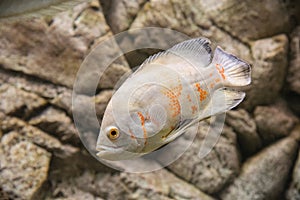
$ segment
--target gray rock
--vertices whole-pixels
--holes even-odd
[[[80,189],[77,185],[77,180],[80,179],[74,176],[73,177],[75,178],[68,179],[64,179],[60,181],[52,181],[52,184],[53,190],[46,198],[46,200],[64,200],[62,199],[69,200],[67,199],[78,200],[84,199],[91,200],[102,200],[102,198],[98,197],[95,195],[86,191]]]
[[[107,105],[113,94],[113,91],[111,90],[104,90],[102,91],[94,97],[95,99],[95,103],[96,113],[99,120],[100,122],[102,118],[105,111]]]
[[[6,116],[2,114],[0,117],[0,126],[1,130],[5,133],[2,139],[9,141],[9,145],[2,148],[9,151],[9,147],[22,141],[26,141],[34,144],[41,147],[49,152],[53,155],[51,162],[51,170],[49,174],[51,178],[60,177],[65,177],[72,176],[77,173],[80,173],[81,169],[89,167],[90,169],[106,171],[111,171],[106,167],[100,163],[84,150],[75,147],[68,144],[63,144],[57,139],[49,135],[36,127],[32,126],[25,122],[16,118],[11,118]]]
[[[284,35],[278,35],[273,37],[259,40],[254,42],[251,47],[253,56],[255,60],[252,67],[252,83],[249,91],[247,91],[247,96],[245,100],[242,105],[248,109],[253,109],[257,105],[268,104],[275,101],[279,94],[279,93],[283,86],[287,64],[288,42],[288,38]]]
[[[199,158],[198,154],[203,143],[205,137],[209,128],[209,125],[201,121],[199,128],[196,138],[193,143],[180,158],[167,167],[171,171],[181,178],[187,181],[206,193],[211,194],[217,193],[219,191],[226,185],[229,184],[238,173],[240,164],[239,161],[239,155],[238,151],[236,147],[236,136],[234,132],[229,127],[225,126],[221,135],[216,144],[210,153],[205,157],[201,159]],[[184,139],[179,145],[186,146]],[[186,135],[189,133],[185,133]]]
[[[20,141],[16,143],[12,143],[10,140],[14,138],[8,137],[3,137],[1,141],[0,148],[0,169],[0,184],[2,189],[10,199],[22,199],[26,200],[37,199],[41,199],[42,197],[41,188],[42,190],[42,185],[46,182],[48,173],[51,155],[45,150],[27,141]]]
[[[168,200],[172,199],[181,200],[185,199],[202,200],[212,200],[213,198],[205,194],[197,189],[193,186],[189,184],[178,178],[166,170],[162,169],[158,171],[140,174],[130,173],[125,173],[110,175],[111,174],[97,173],[86,170],[81,176],[75,177],[71,181],[79,190],[84,191],[103,198],[104,199],[114,199],[118,200],[125,199],[147,199],[151,200],[162,199]]]
[[[10,138],[9,141],[12,143],[17,143],[24,140],[35,144],[52,152],[59,152],[59,150],[62,146],[61,142],[57,139],[47,134],[39,129],[35,127],[31,126],[25,122],[19,119],[5,116],[1,116],[0,126],[1,130],[5,133],[6,133],[3,137]],[[11,134],[7,134],[9,132]]]
[[[14,72],[6,70],[0,68],[0,81],[1,85],[6,83],[26,92],[30,93],[34,93],[43,98],[54,104],[54,105],[66,110],[67,111],[68,111],[62,102],[61,104],[55,102],[55,100],[59,95],[66,94],[70,94],[71,97],[72,92],[71,90],[65,87],[53,84],[43,80],[39,80],[35,78],[19,73]]]
[[[151,1],[146,3],[135,19],[130,28],[139,28],[153,26],[166,27],[180,32],[186,34],[190,37],[208,37],[212,42],[212,46],[215,47],[219,45],[227,51],[234,54],[243,59],[251,63],[252,59],[248,46],[232,37],[229,33],[214,25],[204,12],[207,6],[203,6],[201,2],[196,0],[188,0],[183,2],[180,0],[166,0],[164,1]],[[135,43],[148,41],[152,43],[163,44],[170,44],[179,43],[178,39],[172,37],[174,36],[163,37],[157,34],[153,39],[148,35],[139,38],[135,38]],[[142,54],[139,54],[139,56],[146,57]],[[180,38],[184,40],[188,38]],[[132,56],[134,60],[136,58]]]
[[[299,45],[300,47],[300,26],[299,26],[292,32],[291,36],[290,45],[290,59],[288,71],[287,76],[287,81],[289,85],[289,89],[300,94],[300,50]]]
[[[291,131],[298,121],[297,117],[292,114],[292,113],[283,102],[279,102],[275,104],[270,106],[258,106],[254,111],[254,116],[258,129],[258,131],[263,141],[267,143],[273,141],[278,138],[284,137],[290,134]]]
[[[238,38],[246,42],[251,40],[255,40],[272,36],[290,30],[293,25],[290,19],[290,13],[288,7],[290,3],[279,1],[267,0],[269,1],[256,1],[254,2],[249,0],[245,1],[230,0],[222,1],[210,1],[202,0],[201,2],[203,10],[216,25],[230,33],[234,37]],[[272,23],[273,19],[277,23]]]
[[[61,13],[55,16],[49,26],[44,20],[39,20],[23,21],[19,23],[9,23],[1,25],[0,32],[0,64],[3,68],[20,72],[47,80],[56,84],[63,85],[72,88],[80,65],[90,49],[94,45],[94,40],[102,37],[106,37],[110,30],[106,23],[100,7],[96,8],[86,3],[77,6],[71,11]],[[107,51],[116,51],[116,49],[112,48]]]
[[[70,118],[63,111],[50,107],[49,107],[38,115],[34,117],[29,120],[29,124],[35,126],[39,127],[42,130],[52,135],[53,135],[61,141],[65,143],[71,143],[76,145],[77,147],[80,143],[79,137],[78,135],[75,127]]]
[[[108,23],[111,29],[114,33],[119,33],[119,32],[127,30],[143,5],[146,1],[147,0],[130,0],[132,1],[124,0],[113,0],[111,1],[102,1],[103,5],[103,11],[106,17]]]
[[[35,111],[46,105],[46,100],[40,97],[35,94],[26,92],[15,87],[7,84],[4,84],[0,85],[0,96],[1,100],[0,105],[0,111],[1,111],[8,115],[12,115],[24,118],[26,118],[30,115]]]
[[[294,139],[290,138],[285,138],[265,149],[248,160],[243,164],[240,174],[230,186],[221,193],[221,199],[227,200],[228,199],[237,199],[250,200],[254,199],[258,200],[273,199],[280,199],[287,181],[288,179],[288,174],[289,174],[293,164],[293,161],[296,155],[298,144]]]
[[[300,152],[298,152],[298,157],[296,163],[294,167],[292,178],[292,181],[286,194],[286,199],[289,200],[299,200],[300,198]]]
[[[70,105],[69,109],[72,109],[73,115],[77,129],[81,130],[81,133],[86,131],[90,131],[96,133],[94,134],[98,134],[102,117],[106,108],[106,106],[110,99],[112,95],[112,91],[110,90],[104,90],[95,96],[91,97],[83,95],[75,95],[73,105],[71,103],[71,96],[61,96],[63,102],[66,102]],[[72,108],[71,105],[73,106]]]
[[[122,173],[120,177],[123,183],[128,186],[132,192],[127,196],[131,199],[138,199],[142,198],[143,199],[191,199],[208,200],[212,200],[213,198],[196,189],[194,186],[188,184],[167,171],[163,169],[158,171],[150,173],[146,173],[137,175],[138,174],[132,174]]]
[[[100,79],[99,84],[99,88],[104,89],[111,89],[115,88],[116,84],[122,79],[123,75],[124,75],[128,76],[126,74],[131,72],[130,68],[127,66],[125,67],[124,65],[116,64],[111,64]]]
[[[260,149],[262,145],[260,137],[257,132],[256,124],[254,120],[246,110],[242,109],[237,109],[239,110],[232,110],[226,113],[226,123],[237,133],[237,137],[239,145],[243,154],[246,156],[248,156],[254,153],[259,149]]]

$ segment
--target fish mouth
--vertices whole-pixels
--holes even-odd
[[[115,146],[110,146],[104,145],[100,145],[95,149],[99,152],[108,151],[114,152],[113,151],[119,150],[125,146],[117,146],[119,147]]]
[[[100,158],[111,160],[111,158],[124,151],[123,148],[125,146],[113,146],[99,145],[96,149],[97,153],[95,154]]]

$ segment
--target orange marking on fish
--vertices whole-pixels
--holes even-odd
[[[211,73],[208,75],[211,77],[214,75]]]
[[[131,130],[129,130],[130,136],[132,139],[136,139],[136,138]]]
[[[197,106],[193,105],[192,107],[191,105],[192,113],[193,114],[195,114],[197,110]]]
[[[197,89],[198,93],[199,91],[200,97],[200,101],[202,101],[206,99],[207,95],[207,91],[202,89],[201,88],[199,83],[196,83],[195,85]]]
[[[219,83],[221,81],[220,78],[216,78],[215,81],[217,83]]]
[[[215,83],[214,85],[214,83],[210,83],[210,88],[214,88]]]
[[[170,102],[169,103],[170,107],[173,112],[172,118],[173,117],[175,117],[180,114],[181,109],[180,105],[179,98],[181,94],[182,89],[182,85],[180,83],[177,87],[173,88],[173,90],[172,91],[168,91],[164,93],[169,99]]]
[[[191,100],[192,102],[191,97],[189,93],[187,96],[188,101],[191,102]]]
[[[218,71],[224,80],[226,79],[226,78],[224,74],[224,69],[220,64],[216,64],[216,67]],[[219,68],[220,67],[222,68]]]
[[[139,112],[137,113],[140,119],[142,128],[143,130],[143,135],[145,140],[144,145],[148,144],[147,143],[147,132],[145,126],[145,118],[141,112]]]

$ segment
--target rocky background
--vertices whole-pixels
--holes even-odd
[[[218,199],[231,200],[235,199],[252,200],[279,199],[300,200],[300,155],[299,150],[300,128],[299,120],[300,112],[300,3],[292,0],[241,1],[233,0],[106,0],[80,4],[73,9],[44,19],[34,19],[15,22],[1,22],[0,29],[0,177],[0,199],[86,199],[90,200],[111,199],[200,199],[205,200]],[[72,108],[71,99],[73,83],[80,65],[85,57],[95,45],[115,33],[134,28],[149,26],[167,27],[184,33],[192,37],[204,36],[253,65],[252,86],[247,89],[247,98],[238,108],[227,113],[226,124],[220,139],[211,153],[201,161],[196,155],[203,136],[201,129],[194,144],[181,158],[166,168],[152,173],[138,174],[120,173],[101,164],[87,153],[80,141],[72,119]],[[100,81],[98,93],[95,97],[81,95],[83,101],[95,100],[97,113],[100,120],[115,84],[122,75],[141,62],[148,54],[138,51],[122,57],[115,62]],[[120,51],[116,43],[106,48],[108,56]],[[89,116],[83,116],[83,122],[88,123]]]

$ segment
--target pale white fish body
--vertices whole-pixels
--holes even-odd
[[[190,126],[199,121],[212,115],[227,111],[240,103],[246,94],[224,87],[241,86],[246,85],[250,83],[250,65],[232,55],[225,52],[218,47],[212,60],[211,51],[208,40],[204,38],[199,38],[183,42],[162,53],[157,54],[148,58],[136,72],[132,74],[114,94],[104,115],[97,143],[98,157],[110,160],[118,160],[127,159],[143,155],[153,151],[177,138]],[[212,97],[218,99],[221,103],[214,105],[212,104]]]
[[[68,9],[73,7],[78,4],[83,2],[87,2],[90,0],[1,0],[0,3],[0,20],[4,20],[15,19],[23,17],[37,17],[47,15],[52,15],[57,13]]]

